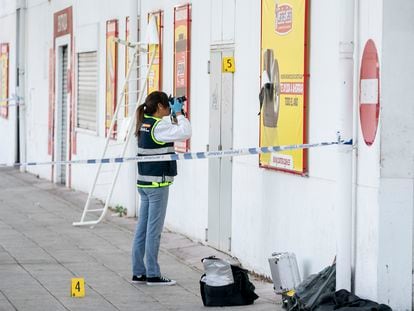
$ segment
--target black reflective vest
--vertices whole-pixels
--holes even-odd
[[[173,177],[177,175],[177,165],[175,160],[170,161],[148,162],[137,162],[138,170],[137,187],[161,187],[170,185],[173,181]],[[154,135],[154,129],[161,120],[162,119],[151,116],[145,114],[143,122],[141,126],[138,141],[138,156],[144,156],[166,154],[174,154],[174,144],[157,141]]]

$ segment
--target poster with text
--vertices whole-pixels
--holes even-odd
[[[148,62],[149,64],[150,59],[154,52],[155,52],[154,60],[152,65],[150,69],[147,87],[147,93],[149,94],[154,91],[162,90],[162,41],[163,35],[162,37],[163,27],[163,14],[163,11],[153,12],[148,14],[148,22],[154,15],[158,31],[159,41],[158,45],[154,44],[150,44],[148,48],[149,49]]]
[[[106,22],[106,99],[105,128],[105,135],[108,135],[116,106],[117,96],[117,73],[118,51],[118,44],[114,41],[115,37],[118,37],[118,20],[111,20]],[[116,123],[113,129],[113,133],[112,137],[115,138],[116,128]]]
[[[131,91],[131,95],[134,94],[138,96],[138,92],[140,88],[139,77],[140,76],[139,69],[139,62],[140,60],[138,56],[135,62],[135,69],[131,67],[131,73],[130,78],[131,82],[136,80],[136,86]],[[134,96],[129,96],[129,90],[130,84],[126,84],[125,91],[124,100],[125,104],[124,115],[126,118],[131,113],[132,113],[134,108],[135,102],[131,102],[131,98],[137,98]],[[125,56],[125,78],[126,78],[130,64],[133,59],[134,48],[124,46]],[[130,17],[126,17],[125,24],[125,41],[130,42]],[[139,28],[140,20],[137,16],[137,24],[136,41],[140,42],[140,32]],[[136,73],[135,78],[133,76],[134,72]]]
[[[129,85],[128,83],[125,87],[124,104],[124,116],[128,118],[129,104],[130,99],[129,94]],[[130,56],[131,50],[134,51],[126,45],[124,45],[125,57],[125,79],[127,76],[128,70],[130,66],[129,62],[133,60],[131,59],[130,61]],[[130,41],[129,34],[129,22],[130,18],[126,16],[125,23],[125,41],[128,42]],[[135,66],[137,67],[137,63]],[[131,76],[130,79],[132,78]]]
[[[174,8],[174,96],[177,97],[185,96],[187,100],[184,105],[184,110],[187,114],[188,118],[190,111],[190,49],[191,45],[190,42],[191,20],[191,6],[188,4]],[[182,142],[176,142],[175,145],[176,150],[180,152],[187,152],[189,148],[189,140]]]
[[[272,146],[302,144],[306,142],[306,112],[307,72],[307,32],[308,0],[262,0],[261,69],[261,89],[259,97],[261,106],[260,115],[260,147]],[[281,170],[299,174],[305,174],[307,170],[307,154],[305,149],[298,149],[289,151],[261,154],[259,160],[261,167]]]
[[[9,85],[9,47],[8,43],[0,44],[0,116],[4,118],[8,118],[8,109]]]

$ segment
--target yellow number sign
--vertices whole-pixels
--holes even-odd
[[[71,287],[71,296],[74,297],[84,297],[85,295],[84,279],[82,278],[72,278]]]
[[[230,72],[234,73],[235,71],[234,57],[223,57],[222,67],[222,71],[225,72]]]

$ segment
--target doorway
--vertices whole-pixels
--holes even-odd
[[[224,57],[232,57],[234,53],[232,48],[228,48],[218,47],[211,50],[210,57],[210,99],[209,112],[210,116],[209,133],[209,151],[233,149],[233,73],[226,72],[222,72],[222,62]],[[225,252],[231,252],[232,210],[232,158],[226,156],[225,158],[209,159],[209,174],[208,181],[209,191],[208,196],[209,200],[208,207],[208,235],[207,237],[209,245]]]
[[[69,136],[68,123],[68,53],[68,45],[64,45],[59,47],[58,62],[58,76],[57,84],[58,88],[57,115],[57,126],[56,130],[57,136],[57,152],[56,161],[68,161],[68,140]],[[67,172],[68,164],[59,164],[57,167],[57,182],[63,185],[67,185]]]

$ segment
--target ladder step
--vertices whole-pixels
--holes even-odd
[[[107,186],[113,184],[111,183],[96,183],[95,187],[96,186]]]
[[[141,78],[131,78],[127,81],[130,82],[132,82],[141,80]]]
[[[104,210],[104,208],[101,208],[97,209],[88,209],[87,212],[100,212]]]
[[[113,170],[100,170],[102,171],[99,173],[103,174],[112,173],[115,171]]]
[[[75,226],[89,226],[87,225],[93,226],[99,223],[97,222],[99,221],[83,221],[79,222],[73,222],[72,225]]]
[[[126,46],[132,48],[134,48],[138,46],[138,47],[144,44],[140,42],[136,42],[128,41],[124,40],[117,37],[113,39],[115,40],[114,41],[118,43]]]
[[[131,70],[139,69],[147,66],[145,63],[144,65],[140,65],[131,67]]]
[[[136,106],[136,103],[133,103],[129,104],[122,104],[119,106],[123,107]]]

